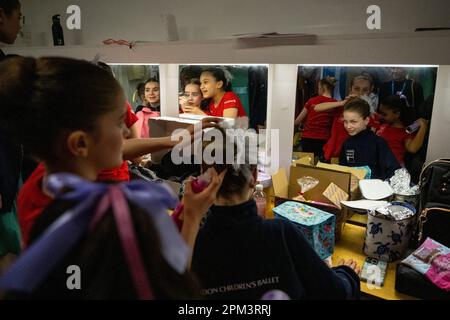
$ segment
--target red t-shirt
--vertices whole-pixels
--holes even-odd
[[[117,168],[104,170],[100,171],[97,177],[97,181],[114,181],[118,182],[125,181],[129,181],[130,177],[127,162],[123,161],[122,165]],[[138,117],[132,112],[130,104],[127,101],[127,112],[125,120],[125,125],[129,128],[138,121]]]
[[[314,110],[315,105],[322,103],[329,102],[335,102],[338,100],[323,96],[318,96],[308,100],[305,105],[304,108],[308,111],[306,116],[305,123],[305,127],[302,133],[302,137],[307,138],[313,139],[328,140],[330,137],[330,133],[334,118],[339,111],[339,108],[335,108],[322,112],[318,112]]]
[[[246,113],[238,96],[232,92],[225,92],[224,96],[222,98],[217,107],[214,106],[214,101],[212,98],[209,105],[209,111],[206,113],[212,116],[219,117],[223,117],[224,110],[233,108],[237,108],[238,109],[238,113],[237,117],[242,117],[246,116]]]
[[[23,185],[18,194],[17,203],[18,222],[21,230],[22,240],[25,247],[28,245],[30,231],[36,219],[41,213],[43,209],[49,205],[52,199],[42,191],[42,183],[45,172],[44,164],[40,163]]]
[[[331,130],[331,135],[329,139],[323,148],[324,154],[325,159],[329,161],[334,157],[339,157],[341,150],[342,146],[345,141],[349,136],[349,135],[344,126],[343,117],[343,107],[339,107],[336,115],[334,118]]]
[[[138,117],[133,113],[131,106],[128,101],[127,103],[126,101],[127,111],[126,117],[125,119],[125,123],[128,128],[130,128],[132,125],[138,121]]]
[[[385,139],[389,147],[394,154],[398,162],[402,165],[404,165],[404,156],[406,151],[405,144],[406,140],[413,139],[415,135],[413,134],[408,134],[405,130],[405,128],[396,128],[386,124],[383,124],[377,132],[377,135]]]

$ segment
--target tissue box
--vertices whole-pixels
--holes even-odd
[[[334,248],[335,237],[334,233],[335,223],[335,217],[334,215],[302,203],[287,201],[276,207],[273,210],[275,218],[287,219],[294,223],[300,230],[312,247],[314,249],[321,259],[325,259],[332,255]]]

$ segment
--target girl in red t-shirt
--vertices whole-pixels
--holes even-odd
[[[201,73],[200,80],[201,84],[200,88],[208,108],[206,114],[217,117],[237,118],[246,116],[246,113],[238,96],[231,91],[231,83],[225,76],[224,70],[217,68],[208,68]]]
[[[322,157],[323,151],[322,152],[323,147],[330,137],[330,133],[333,120],[336,115],[336,109],[331,109],[324,112],[319,112],[313,109],[316,105],[327,102],[337,102],[337,100],[332,98],[332,94],[336,81],[335,77],[327,77],[320,80],[318,84],[318,96],[312,98],[307,101],[303,109],[294,122],[296,126],[303,123],[304,127],[300,142],[301,148],[303,152],[312,152],[315,156]]]
[[[404,167],[405,163],[404,157],[406,152],[415,153],[422,147],[426,134],[428,126],[428,121],[422,118],[418,119],[420,127],[416,134],[407,133],[405,129],[411,122],[406,101],[398,95],[392,95],[385,98],[381,103],[378,111],[381,117],[382,124],[376,133],[385,139],[400,164]]]

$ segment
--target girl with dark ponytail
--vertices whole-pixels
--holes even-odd
[[[407,106],[406,97],[402,97],[397,95],[390,95],[383,99],[378,111],[381,117],[382,124],[376,133],[385,139],[398,161],[403,167],[405,164],[405,152],[416,153],[422,146],[425,139],[428,127],[428,121],[422,118],[415,120],[420,127],[416,133],[408,133],[405,128],[413,123],[412,109]]]

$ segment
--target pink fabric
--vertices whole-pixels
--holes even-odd
[[[425,273],[425,276],[436,285],[442,289],[447,290],[445,291],[450,291],[450,254],[439,255],[432,260],[430,269]]]
[[[450,249],[447,247],[437,242],[430,238],[427,238],[421,246],[405,259],[401,262],[411,267],[420,273],[425,275],[430,281],[440,288],[448,292],[450,291]]]
[[[139,130],[140,130],[140,135],[138,135],[142,138],[148,138],[150,137],[149,132],[149,127],[148,122],[149,118],[155,117],[159,117],[160,116],[160,112],[153,111],[150,109],[146,107],[145,107],[135,115],[138,117],[137,125]]]

